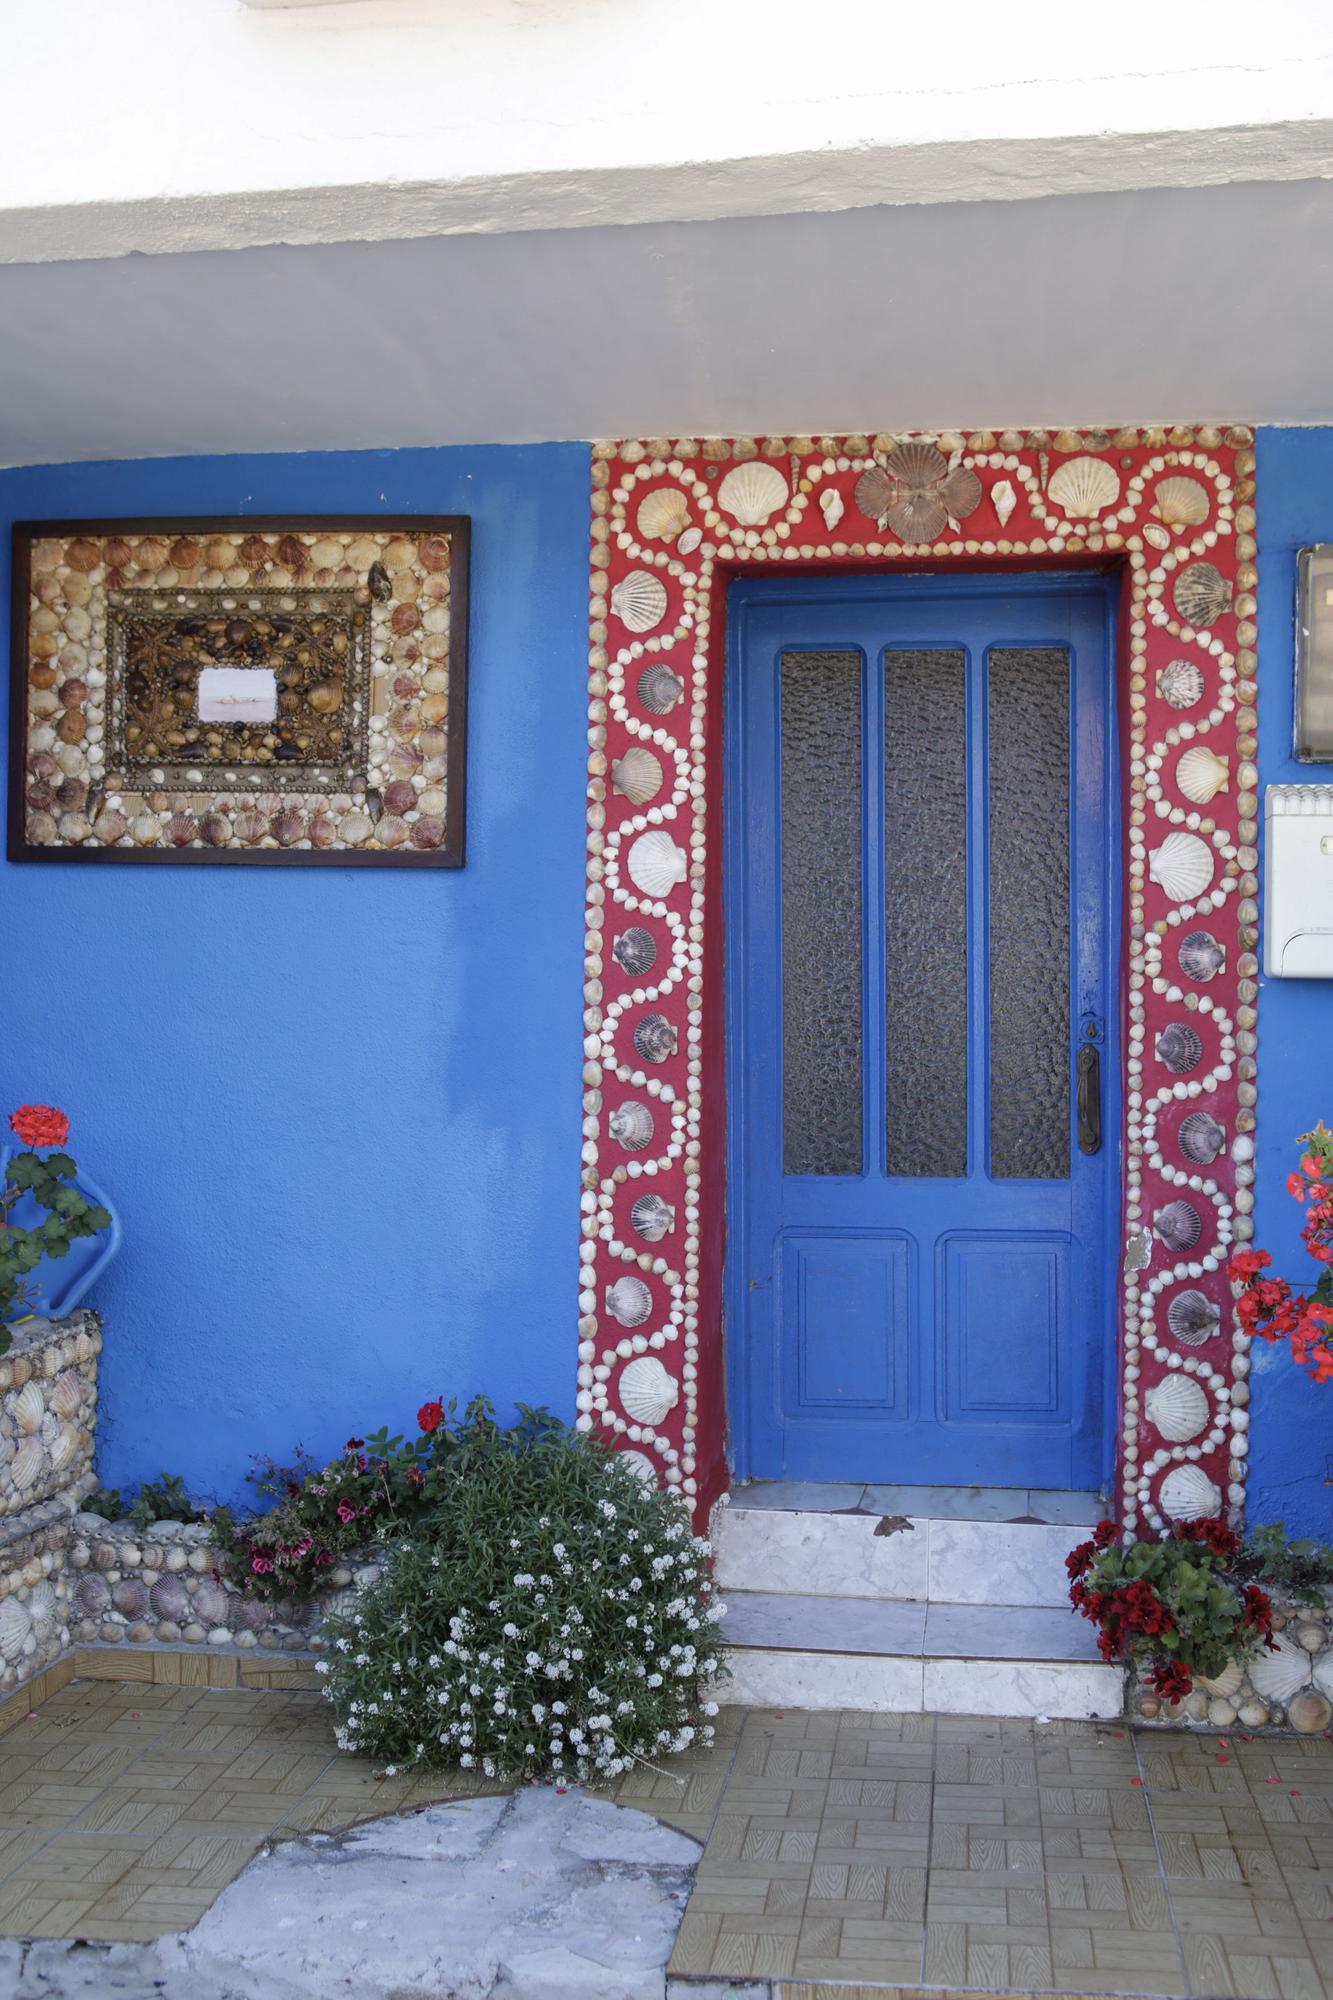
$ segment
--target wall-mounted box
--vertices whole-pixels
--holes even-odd
[[[1301,762],[1333,762],[1333,543],[1300,549],[1298,556],[1293,752]]]
[[[1265,854],[1265,973],[1270,977],[1333,978],[1333,785],[1269,785],[1265,795],[1266,847]]]

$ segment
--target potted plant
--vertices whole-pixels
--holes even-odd
[[[109,1200],[62,1149],[70,1131],[68,1117],[52,1106],[23,1105],[10,1114],[8,1123],[22,1146],[0,1146],[0,1355],[9,1350],[14,1322],[35,1315],[54,1318],[70,1312],[120,1246],[122,1226]],[[62,1268],[52,1274],[47,1270],[48,1260],[58,1260]]]

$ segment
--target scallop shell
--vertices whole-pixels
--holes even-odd
[[[1155,1046],[1158,1059],[1175,1074],[1185,1074],[1194,1069],[1202,1059],[1203,1043],[1197,1031],[1185,1023],[1171,1022],[1157,1034]]]
[[[1209,491],[1198,481],[1187,476],[1175,475],[1163,479],[1155,489],[1152,510],[1161,521],[1175,527],[1198,526],[1208,518],[1210,508]]]
[[[1158,695],[1173,709],[1182,710],[1195,706],[1202,698],[1205,688],[1204,674],[1195,662],[1181,657],[1170,661],[1158,671],[1156,681]]]
[[[1182,754],[1176,764],[1176,781],[1183,795],[1195,804],[1205,805],[1228,786],[1229,760],[1219,756],[1206,745],[1194,745]]]
[[[46,1453],[40,1437],[30,1436],[19,1446],[12,1459],[10,1468],[13,1485],[20,1493],[35,1483],[47,1462]]]
[[[668,666],[659,662],[650,665],[641,672],[638,682],[638,697],[642,706],[652,714],[667,714],[676,704],[684,693],[684,683]]]
[[[632,1328],[645,1322],[652,1311],[652,1294],[650,1288],[641,1278],[627,1275],[618,1279],[606,1289],[605,1300],[606,1309],[623,1327]]]
[[[1175,1200],[1156,1212],[1154,1219],[1154,1232],[1167,1248],[1176,1252],[1188,1250],[1198,1241],[1202,1227],[1201,1217],[1194,1205],[1183,1200]]]
[[[74,1456],[78,1448],[79,1437],[78,1432],[68,1425],[62,1425],[50,1447],[50,1458],[53,1469],[58,1470]]]
[[[666,586],[659,577],[646,570],[633,569],[613,586],[610,599],[612,611],[629,630],[638,633],[650,631],[660,623],[666,612],[668,597]]]
[[[1182,1121],[1177,1135],[1180,1148],[1185,1157],[1199,1165],[1209,1164],[1219,1155],[1225,1143],[1225,1129],[1209,1112],[1201,1110],[1190,1114]]]
[[[623,971],[631,977],[638,977],[650,970],[657,958],[657,946],[652,934],[641,926],[632,926],[614,940],[611,953]]]
[[[664,1014],[655,1012],[646,1015],[637,1023],[633,1031],[633,1040],[636,1051],[645,1062],[662,1063],[677,1051],[677,1030]]]
[[[56,1589],[47,1579],[31,1587],[26,1607],[35,1627],[48,1628],[56,1614],[58,1603]]]
[[[1017,494],[1011,482],[1006,479],[993,484],[990,490],[990,497],[999,525],[1003,528],[1014,511],[1017,504]]]
[[[1187,977],[1197,982],[1211,980],[1225,963],[1225,949],[1213,935],[1204,929],[1189,932],[1179,943],[1177,954],[1180,969]]]
[[[29,1381],[14,1399],[13,1414],[20,1430],[27,1436],[39,1431],[45,1412],[45,1401],[40,1388],[35,1382]]]
[[[1180,1345],[1192,1347],[1201,1345],[1210,1338],[1220,1324],[1221,1308],[1197,1288],[1188,1288],[1176,1294],[1167,1307],[1167,1323],[1172,1336]]]
[[[1227,1662],[1220,1673],[1214,1677],[1196,1676],[1198,1685],[1214,1697],[1224,1699],[1234,1696],[1244,1683],[1244,1671],[1239,1662],[1233,1659]]]
[[[53,1381],[49,1394],[50,1407],[61,1419],[72,1419],[78,1414],[83,1402],[83,1381],[75,1369],[66,1369]]]
[[[1114,469],[1102,459],[1090,455],[1066,460],[1051,475],[1047,490],[1048,498],[1061,508],[1068,518],[1091,519],[1115,505],[1120,496],[1120,479]]]
[[[1315,1685],[1327,1696],[1333,1696],[1333,1648],[1320,1653],[1315,1661],[1313,1675]]]
[[[691,555],[700,545],[703,538],[703,530],[695,524],[684,530],[678,538],[675,545],[677,553],[682,556]]]
[[[845,510],[845,503],[842,495],[836,488],[828,487],[821,492],[819,503],[826,527],[830,532],[836,527],[843,517]]]
[[[1208,1428],[1210,1405],[1205,1391],[1193,1377],[1174,1372],[1152,1386],[1144,1398],[1144,1413],[1165,1440],[1177,1443],[1186,1443]]]
[[[0,1659],[10,1666],[20,1659],[31,1631],[31,1619],[25,1607],[13,1598],[7,1598],[0,1603]]]
[[[753,460],[734,467],[721,482],[717,495],[718,505],[743,526],[761,526],[789,500],[789,487],[786,479],[776,467],[759,460]]]
[[[1213,878],[1214,866],[1212,852],[1206,841],[1191,833],[1174,829],[1150,856],[1149,875],[1175,902],[1193,901],[1207,890]]]
[[[1311,1663],[1305,1649],[1296,1644],[1285,1631],[1276,1635],[1275,1649],[1261,1651],[1249,1664],[1249,1678],[1257,1693],[1266,1700],[1286,1702],[1311,1680]]]
[[[1187,625],[1196,629],[1210,627],[1231,605],[1231,586],[1215,566],[1208,562],[1196,562],[1190,564],[1177,575],[1174,586],[1173,597],[1176,610]]]
[[[646,1485],[657,1485],[658,1481],[657,1469],[647,1454],[633,1449],[625,1449],[616,1454],[617,1462],[626,1466]]]
[[[647,1241],[656,1242],[675,1229],[675,1207],[656,1193],[649,1193],[639,1198],[631,1207],[630,1216],[631,1223],[636,1232]]]
[[[686,879],[688,872],[688,857],[667,831],[653,830],[638,836],[629,850],[627,865],[631,881],[645,896],[661,898]]]
[[[1163,1480],[1159,1493],[1159,1501],[1162,1511],[1173,1520],[1186,1521],[1217,1516],[1221,1510],[1222,1496],[1220,1489],[1196,1463],[1186,1463],[1173,1468]]]
[[[637,1152],[647,1147],[653,1138],[654,1122],[651,1111],[640,1100],[627,1100],[609,1114],[608,1127],[612,1136],[628,1151]]]
[[[674,541],[686,527],[689,517],[689,499],[682,490],[673,486],[664,486],[653,490],[641,501],[636,514],[636,524],[640,537],[646,540]]]
[[[651,1426],[659,1423],[676,1404],[679,1394],[679,1384],[656,1356],[650,1355],[630,1361],[619,1377],[618,1391],[622,1405],[633,1421]]]
[[[663,780],[663,768],[658,758],[651,752],[636,745],[628,750],[611,764],[612,783],[615,790],[636,805],[645,803],[653,798],[661,788]]]

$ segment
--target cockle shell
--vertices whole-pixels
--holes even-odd
[[[1176,781],[1183,795],[1197,805],[1205,805],[1228,786],[1229,760],[1219,756],[1206,745],[1195,745],[1184,752],[1176,763]]]
[[[39,1431],[45,1412],[45,1401],[40,1388],[35,1382],[29,1381],[14,1399],[13,1412],[19,1428],[26,1436]]]
[[[1249,1677],[1256,1691],[1266,1700],[1286,1702],[1302,1687],[1310,1683],[1312,1672],[1310,1660],[1305,1650],[1293,1641],[1285,1631],[1275,1635],[1275,1650],[1262,1650],[1249,1662]]]
[[[1062,462],[1052,474],[1047,489],[1048,497],[1071,519],[1091,519],[1116,504],[1120,494],[1120,480],[1114,469],[1102,459],[1090,456],[1081,456]]]
[[[47,1462],[47,1456],[40,1437],[30,1436],[19,1446],[11,1461],[11,1479],[16,1490],[23,1491],[35,1483]]]
[[[640,1325],[649,1317],[652,1309],[652,1295],[650,1287],[640,1278],[628,1275],[618,1279],[607,1288],[605,1296],[606,1309],[619,1323],[628,1328]]]
[[[1173,1073],[1186,1074],[1197,1066],[1203,1055],[1203,1042],[1197,1031],[1187,1024],[1179,1022],[1170,1022],[1157,1034],[1155,1045],[1157,1057]]]
[[[649,1193],[639,1198],[632,1206],[630,1212],[631,1223],[636,1232],[647,1241],[656,1242],[675,1229],[675,1207],[656,1193]]]
[[[1192,1347],[1201,1345],[1212,1336],[1220,1323],[1221,1309],[1198,1288],[1188,1288],[1176,1294],[1167,1307],[1167,1323],[1173,1338],[1181,1345]]]
[[[717,497],[719,506],[743,526],[761,526],[789,500],[789,487],[786,478],[773,466],[757,459],[734,467],[721,482]]]
[[[631,1361],[621,1373],[618,1386],[620,1400],[628,1415],[636,1422],[651,1426],[660,1422],[674,1406],[679,1397],[679,1384],[656,1356],[648,1355]]]
[[[1177,953],[1180,969],[1190,979],[1201,982],[1212,979],[1225,963],[1225,949],[1212,934],[1205,930],[1197,930],[1189,933],[1180,942]]]
[[[1204,893],[1212,881],[1214,870],[1212,851],[1206,842],[1194,834],[1174,829],[1150,856],[1149,875],[1172,900],[1179,902],[1193,901]]]
[[[636,523],[639,535],[646,540],[674,541],[685,528],[689,518],[689,499],[682,490],[673,486],[663,486],[646,495],[639,505],[636,516]]]
[[[668,666],[659,662],[650,665],[640,674],[638,682],[638,698],[643,707],[653,714],[667,714],[676,704],[684,693],[684,683]]]
[[[1187,625],[1196,629],[1209,627],[1230,607],[1232,587],[1215,566],[1207,561],[1190,564],[1177,575],[1174,586],[1173,597],[1176,610]]]
[[[657,1469],[646,1453],[632,1449],[625,1449],[616,1454],[617,1461],[627,1467],[646,1485],[656,1485],[658,1481]]]
[[[660,623],[666,612],[668,597],[666,586],[659,577],[644,569],[633,569],[614,585],[610,598],[612,612],[632,631],[639,633],[650,631]]]
[[[638,977],[650,970],[656,960],[657,946],[652,934],[641,926],[632,926],[615,939],[612,948],[612,955],[623,971],[631,977]]]
[[[31,1619],[25,1607],[14,1598],[7,1598],[0,1602],[0,1660],[11,1666],[20,1659],[31,1631]]]
[[[608,1125],[611,1135],[628,1151],[641,1151],[651,1143],[654,1131],[654,1122],[651,1111],[640,1100],[627,1100],[609,1114]]]
[[[830,532],[836,527],[843,517],[845,510],[845,503],[841,494],[836,488],[828,487],[821,492],[819,503],[826,527]]]
[[[1199,1212],[1194,1205],[1183,1200],[1175,1200],[1156,1212],[1154,1219],[1154,1232],[1167,1248],[1176,1252],[1185,1252],[1197,1242],[1201,1233],[1202,1223]]]
[[[990,497],[999,525],[1003,528],[1014,511],[1017,504],[1017,495],[1012,483],[1006,479],[994,483],[990,490]]]
[[[636,1025],[633,1032],[633,1040],[636,1051],[645,1062],[662,1063],[677,1051],[677,1030],[664,1014],[655,1012],[644,1016]]]
[[[74,1369],[66,1369],[56,1377],[49,1390],[49,1400],[52,1410],[62,1419],[72,1419],[78,1414],[83,1402],[83,1380]]]
[[[1196,1463],[1186,1463],[1173,1468],[1162,1481],[1159,1496],[1162,1511],[1171,1519],[1181,1521],[1215,1517],[1220,1511],[1222,1499],[1221,1490]]]
[[[630,847],[627,863],[628,871],[633,883],[643,894],[652,898],[662,898],[687,878],[689,865],[686,853],[666,831],[655,829],[639,836]]]
[[[1151,1386],[1144,1399],[1144,1410],[1148,1419],[1166,1440],[1177,1443],[1189,1442],[1207,1428],[1211,1407],[1206,1393],[1194,1377],[1173,1373]]]
[[[1225,1144],[1225,1129],[1209,1112],[1200,1110],[1190,1114],[1182,1121],[1178,1133],[1178,1143],[1183,1154],[1196,1164],[1205,1165],[1215,1160]]]
[[[58,1470],[72,1458],[77,1450],[79,1441],[78,1432],[68,1425],[62,1425],[50,1447],[50,1456],[53,1469]]]
[[[1231,1659],[1224,1666],[1221,1672],[1215,1677],[1196,1676],[1198,1685],[1214,1697],[1226,1699],[1236,1694],[1244,1682],[1244,1671],[1238,1661]]]
[[[658,758],[651,752],[639,746],[633,746],[611,764],[612,783],[615,790],[634,804],[642,804],[652,799],[661,788],[663,780],[663,768]]]
[[[1174,474],[1160,481],[1154,493],[1152,510],[1163,522],[1179,527],[1198,525],[1207,519],[1210,507],[1208,491],[1197,479]]]
[[[49,1627],[57,1611],[58,1602],[55,1586],[45,1580],[32,1587],[29,1593],[26,1607],[34,1626],[44,1631]]]
[[[1157,694],[1172,708],[1181,710],[1195,706],[1203,696],[1205,685],[1203,673],[1195,662],[1180,657],[1170,661],[1157,672]]]

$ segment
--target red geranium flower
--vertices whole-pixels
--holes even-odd
[[[53,1107],[41,1105],[22,1105],[9,1115],[10,1127],[27,1147],[43,1147],[64,1145],[69,1133],[69,1120],[64,1113]]]
[[[1152,1684],[1158,1695],[1168,1699],[1180,1699],[1192,1692],[1193,1682],[1189,1671],[1180,1661],[1161,1662],[1153,1669]]]
[[[443,1408],[441,1400],[429,1401],[418,1410],[417,1419],[420,1430],[424,1433],[431,1433],[438,1429],[443,1420]]]

